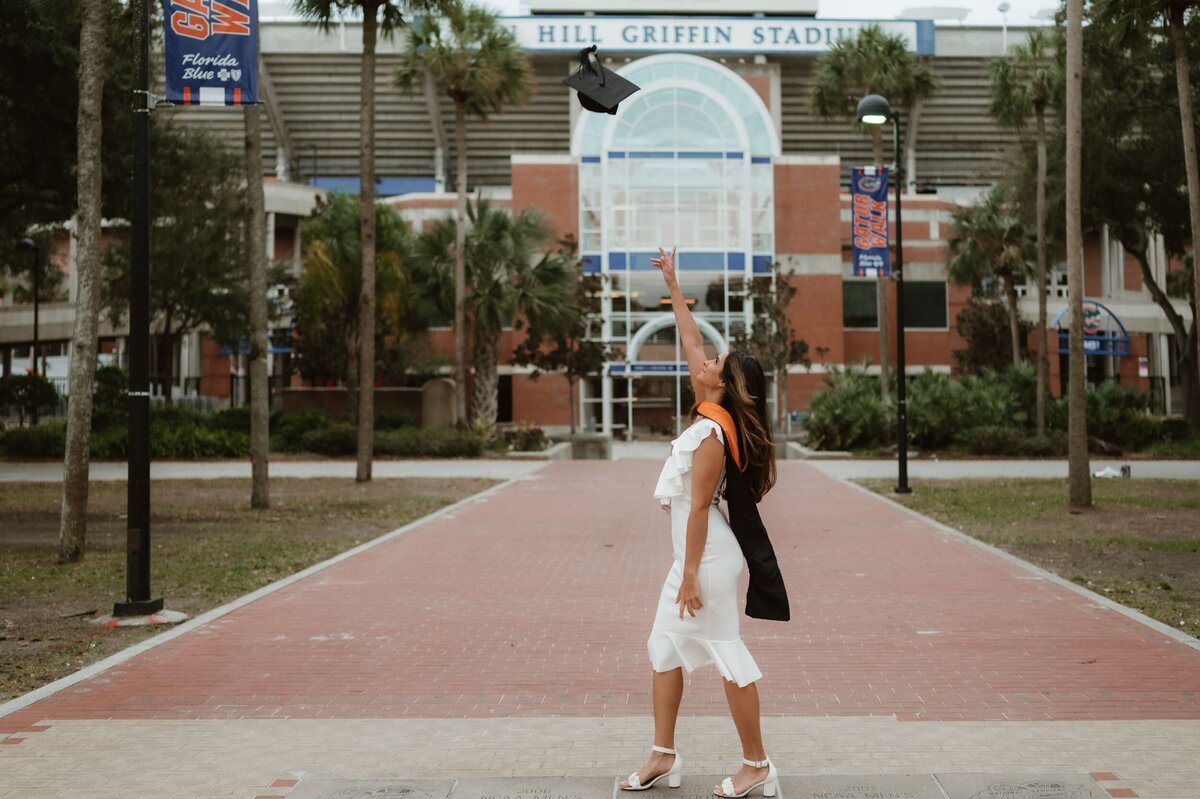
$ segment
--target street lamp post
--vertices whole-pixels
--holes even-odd
[[[880,125],[890,121],[893,126],[893,153],[894,174],[892,178],[895,189],[895,246],[896,254],[893,272],[897,287],[897,364],[899,374],[897,392],[898,448],[898,483],[894,491],[899,494],[909,494],[912,490],[908,483],[907,462],[906,362],[903,269],[902,199],[903,172],[900,160],[900,138],[901,120],[898,112],[893,111],[888,100],[876,93],[862,97],[857,108],[857,119],[861,124]],[[881,334],[886,330],[887,320],[880,320]]]
[[[32,275],[34,313],[33,328],[33,341],[31,355],[32,368],[35,376],[39,374],[38,363],[39,339],[40,277],[40,253],[37,243],[31,238],[23,238],[18,243],[18,249],[31,250],[33,254]]]

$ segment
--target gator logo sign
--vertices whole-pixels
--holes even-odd
[[[890,275],[890,264],[887,193],[888,183],[888,173],[886,167],[876,174],[874,168],[853,168],[851,177],[852,239],[852,259],[853,271],[856,276],[883,277]]]
[[[164,22],[167,101],[174,104],[236,106],[257,103],[257,48],[258,0],[166,0]]]
[[[1094,300],[1083,300],[1083,317],[1084,351],[1088,356],[1111,356],[1124,357],[1129,355],[1129,335],[1118,317],[1106,305]],[[1052,327],[1059,329],[1060,353],[1069,354],[1069,333],[1070,311],[1069,306],[1063,308],[1053,321]]]

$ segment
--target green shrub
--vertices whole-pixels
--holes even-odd
[[[1038,457],[1062,456],[1067,454],[1068,448],[1067,434],[1063,431],[1053,430],[1043,436],[1029,435],[1023,438],[1016,453],[1025,456]]]
[[[175,404],[160,403],[162,404],[152,404],[150,408],[150,422],[152,430],[158,430],[168,427],[193,426],[207,426],[207,417],[195,410]]]
[[[927,371],[909,380],[907,389],[908,431],[911,443],[921,449],[940,449],[951,443],[957,430],[962,426],[966,392],[962,383],[951,380],[949,375]]]
[[[1148,395],[1112,382],[1106,382],[1089,390],[1087,397],[1087,414],[1088,434],[1108,443],[1129,449],[1141,449],[1156,441],[1161,440],[1163,434],[1159,422],[1148,415],[1149,399]]]
[[[979,376],[965,377],[960,381],[965,389],[964,398],[963,418],[967,427],[986,425],[1021,428],[1030,421],[1031,413],[1020,406],[1017,391],[1002,373],[991,370],[984,370]]]
[[[807,423],[810,444],[817,449],[844,450],[885,445],[892,440],[892,412],[880,398],[878,382],[860,370],[834,370],[823,379],[824,390],[812,399],[812,413]]]
[[[300,435],[300,441],[299,448],[304,451],[319,454],[332,456],[341,455],[355,455],[357,448],[357,431],[356,426],[345,422],[329,423],[326,417],[326,426],[310,429]]]
[[[65,422],[51,421],[28,427],[17,427],[0,433],[0,453],[7,457],[17,459],[63,459],[65,451],[65,437],[66,427]]]
[[[1161,420],[1161,427],[1164,440],[1168,442],[1186,442],[1193,437],[1190,425],[1185,419],[1176,417],[1169,417]]]
[[[26,418],[35,419],[40,415],[53,410],[59,399],[59,394],[53,383],[40,374],[13,374],[0,379],[0,407],[16,409],[21,426],[25,423]]]
[[[235,431],[249,434],[251,425],[250,418],[250,409],[248,405],[238,407],[223,409],[207,417],[206,422],[208,426],[214,429]]]
[[[185,424],[173,426],[164,425],[151,428],[151,453],[154,458],[184,459],[201,458],[245,457],[249,455],[249,435],[235,431],[214,429],[198,425]]]
[[[983,425],[970,428],[959,437],[959,442],[975,455],[1014,455],[1020,453],[1022,445],[1026,438],[1025,432],[1017,428],[999,425]]]
[[[294,452],[304,450],[302,438],[307,432],[323,430],[333,423],[327,415],[316,411],[308,410],[295,413],[281,413],[271,419],[272,449],[283,452]]]
[[[426,430],[411,428],[378,432],[375,437],[374,450],[376,455],[399,457],[476,457],[482,454],[484,447],[484,439],[470,431],[448,430]]]
[[[389,430],[418,427],[418,423],[413,417],[405,413],[386,413],[382,414],[377,414],[375,418],[375,430]]]
[[[127,423],[127,388],[128,380],[126,372],[118,366],[109,365],[97,367],[94,379],[92,429],[96,431],[116,427],[124,427]]]
[[[128,452],[128,430],[125,425],[98,429],[94,429],[89,442],[90,446],[91,457],[98,460],[122,460],[127,458]]]

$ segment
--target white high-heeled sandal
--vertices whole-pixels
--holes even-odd
[[[639,775],[636,771],[627,778],[628,787],[621,787],[621,790],[632,791],[639,791],[651,788],[660,780],[666,776],[669,788],[679,788],[681,784],[681,758],[675,750],[653,745],[652,750],[663,754],[674,755],[674,761],[670,769],[666,772],[657,776],[644,785],[641,784]]]
[[[765,779],[751,786],[741,793],[735,793],[732,778],[727,776],[722,782],[720,794],[715,790],[713,795],[729,799],[741,799],[757,788],[762,787],[762,796],[767,797],[775,797],[779,786],[777,769],[768,757],[760,762],[743,758],[743,764],[756,768],[769,767],[768,773]]]

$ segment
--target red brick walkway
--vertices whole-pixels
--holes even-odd
[[[669,522],[650,495],[659,464],[650,461],[556,462],[536,475],[288,587],[0,721],[0,732],[46,719],[453,717],[643,714],[649,712],[649,676],[644,641],[670,557]],[[742,632],[766,676],[760,685],[764,713],[786,715],[897,715],[900,719],[978,720],[1200,719],[1200,653],[1078,595],[796,462],[782,463],[780,484],[762,505],[792,597],[793,620],[787,624],[745,620]],[[693,674],[682,712],[699,716],[727,713],[718,677],[711,668]]]

